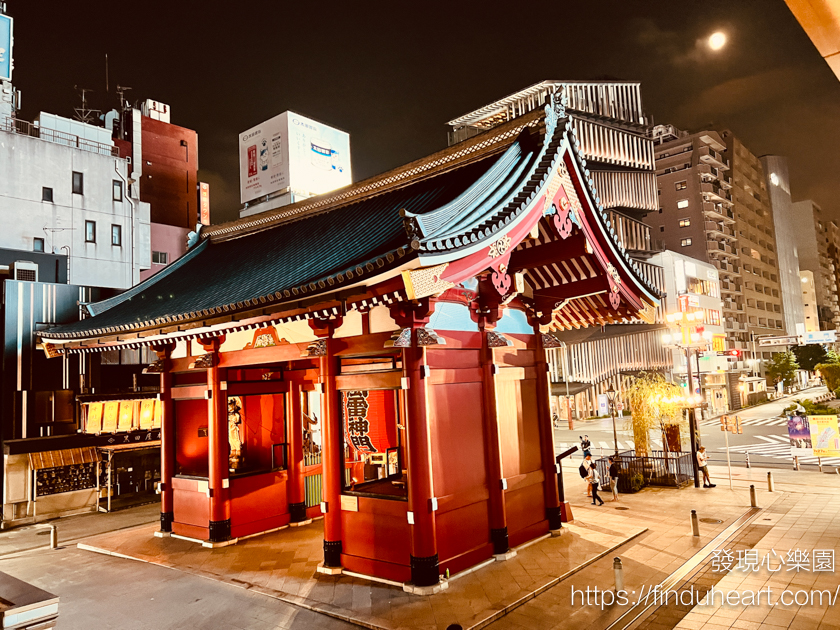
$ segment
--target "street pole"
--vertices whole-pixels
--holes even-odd
[[[725,439],[726,443],[727,463],[728,468],[729,486],[731,490],[732,488],[731,460],[730,454],[729,445],[729,440],[728,436],[730,431],[729,430],[729,421],[727,416],[725,428]]]
[[[618,455],[617,438],[616,424],[615,411],[615,403],[611,401],[610,406],[614,437],[614,454],[617,458]]]
[[[700,485],[699,471],[697,459],[697,431],[695,409],[692,405],[688,407],[689,420],[690,442],[692,465],[694,473],[694,487],[699,489]],[[694,394],[693,389],[693,379],[691,365],[691,348],[685,348],[686,351],[688,387],[690,395],[693,399]]]

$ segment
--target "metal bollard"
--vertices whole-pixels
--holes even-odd
[[[623,565],[620,557],[615,557],[613,565],[615,577],[615,591],[619,592],[624,590],[624,582]]]
[[[746,452],[745,455],[745,461],[746,467],[747,469],[751,468],[750,460],[750,456],[748,452]]]
[[[54,525],[50,525],[50,549],[57,549],[58,545],[58,537],[57,526],[53,524]]]
[[[772,475],[772,471],[767,473],[767,477],[768,491],[770,492],[774,492],[774,484]]]
[[[700,536],[699,526],[699,522],[696,510],[691,510],[691,524],[692,528],[693,536],[698,537]]]
[[[750,487],[750,493],[751,507],[757,507],[757,503],[755,486],[751,484]]]
[[[793,459],[793,467],[795,471],[799,471],[800,467],[799,463],[798,456],[794,456]]]
[[[818,466],[819,472],[823,472],[821,460],[822,459],[818,457],[817,459],[818,461]]]

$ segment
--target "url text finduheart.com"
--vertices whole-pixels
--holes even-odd
[[[582,589],[571,586],[571,606],[597,606],[603,609],[616,605],[653,605],[660,606],[675,604],[684,606],[753,605],[764,605],[788,607],[793,606],[835,606],[840,596],[840,584],[834,591],[813,589],[789,590],[773,590],[769,586],[755,590],[741,590],[719,589],[715,587],[698,589],[692,586],[681,589],[665,589],[659,585],[650,587],[643,586],[638,590],[624,590],[616,591],[594,587]]]

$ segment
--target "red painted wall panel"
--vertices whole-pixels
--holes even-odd
[[[545,520],[545,502],[543,488],[543,483],[537,483],[529,486],[506,492],[505,497],[509,536],[534,524]]]
[[[178,400],[174,402],[176,445],[176,474],[207,476],[208,472],[208,437],[199,437],[199,427],[208,427],[207,408],[207,401],[202,399],[193,399],[189,400]]]
[[[343,553],[353,556],[408,566],[410,561],[409,528],[405,511],[400,515],[392,515],[364,511],[364,506],[360,503],[360,512],[341,511]],[[406,511],[407,503],[399,502]]]
[[[175,485],[173,495],[173,507],[174,521],[180,523],[200,527],[207,527],[209,523],[209,499],[205,493],[191,490],[180,489]]]
[[[536,401],[536,380],[530,379],[521,381],[497,380],[496,387],[496,395],[504,476],[508,478],[541,469],[540,442]]]
[[[239,537],[279,527],[289,522],[287,492],[287,474],[283,471],[230,479],[231,495],[231,520],[232,536]]]
[[[438,539],[438,551],[441,567],[445,568],[446,562],[470,549],[481,547],[490,543],[490,532],[488,510],[488,504],[485,500],[454,510],[444,513],[438,512],[436,520]],[[492,547],[486,558],[492,556]]]
[[[244,409],[242,413],[243,421],[241,434],[245,445],[244,453],[245,457],[245,470],[270,470],[272,461],[271,456],[272,445],[286,442],[285,419],[285,396],[281,394],[269,394],[256,396],[243,396]]]

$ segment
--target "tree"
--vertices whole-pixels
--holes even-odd
[[[816,365],[822,363],[829,363],[828,355],[823,346],[816,344],[811,344],[802,346],[794,346],[793,351],[800,368],[812,372],[816,369]]]
[[[824,363],[832,364],[835,363],[840,363],[840,355],[837,354],[834,349],[829,349],[826,353],[826,359]]]
[[[668,427],[679,426],[684,423],[683,413],[684,399],[681,387],[667,381],[659,374],[641,373],[626,391],[626,395],[631,411],[629,424],[633,431],[636,454],[640,456],[650,455],[650,446],[649,431],[656,428],[663,432],[663,444],[667,444],[666,433]]]
[[[830,391],[836,391],[840,386],[840,363],[821,363],[814,367],[820,374]]]
[[[795,381],[795,375],[796,371],[799,367],[797,360],[793,352],[788,351],[781,353],[774,353],[766,368],[767,380],[775,384],[783,382],[786,387],[792,385]]]

